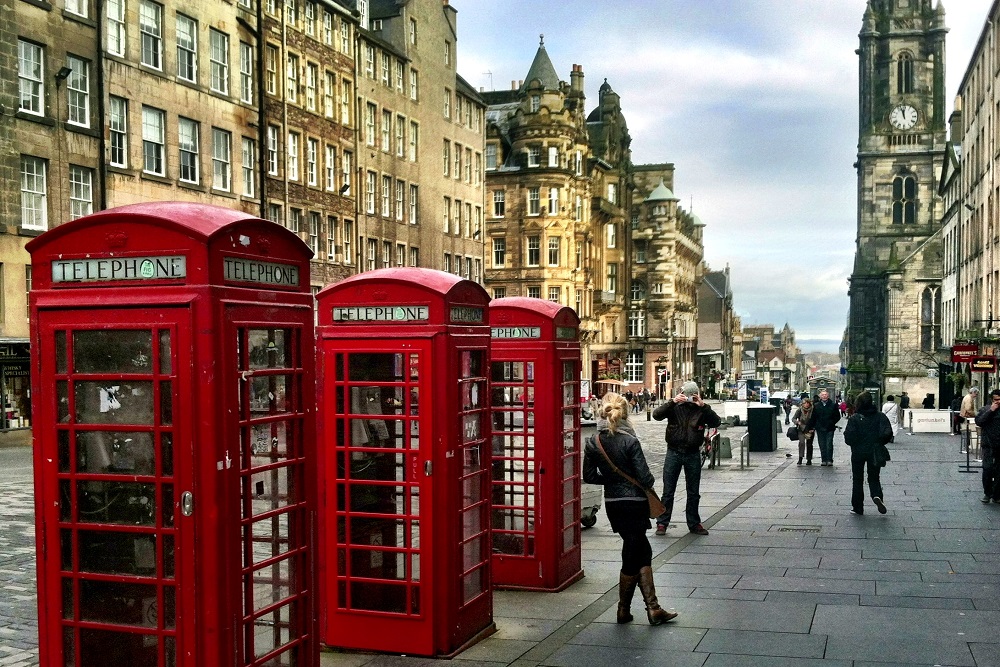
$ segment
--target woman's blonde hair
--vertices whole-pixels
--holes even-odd
[[[604,395],[599,412],[599,416],[603,417],[608,423],[608,429],[613,433],[615,433],[619,424],[623,421],[628,419],[629,406],[627,401],[621,394],[610,392]]]

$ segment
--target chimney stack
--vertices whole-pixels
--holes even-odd
[[[583,81],[584,76],[582,66],[578,64],[573,64],[571,74],[571,91],[575,93],[583,93],[584,88]]]

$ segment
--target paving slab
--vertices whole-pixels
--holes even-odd
[[[761,656],[813,658],[824,658],[826,637],[815,634],[801,634],[781,632],[751,632],[732,630],[710,629],[696,649],[702,653],[723,654],[735,654]]]

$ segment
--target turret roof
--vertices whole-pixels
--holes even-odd
[[[524,80],[521,90],[523,93],[533,80],[538,79],[543,89],[556,91],[559,90],[560,81],[557,73],[544,47],[544,36],[540,34],[540,43],[534,59]]]
[[[645,198],[644,202],[669,201],[680,201],[665,184],[661,178],[659,185]]]

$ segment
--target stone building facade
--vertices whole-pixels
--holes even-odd
[[[733,323],[736,316],[733,310],[733,297],[728,264],[723,271],[711,271],[706,264],[703,269],[703,278],[698,290],[697,349],[697,376],[707,395],[714,396],[719,395],[732,384],[736,376],[732,375],[733,363]]]
[[[908,3],[872,0],[867,4],[860,36],[860,100],[858,172],[858,228],[856,256],[850,283],[850,311],[846,343],[849,392],[866,387],[894,394],[907,390],[912,397],[937,391],[937,381],[928,377],[928,369],[936,369],[941,352],[940,326],[942,265],[941,202],[937,189],[946,140],[944,91],[945,33],[944,9],[930,0],[912,0]]]

